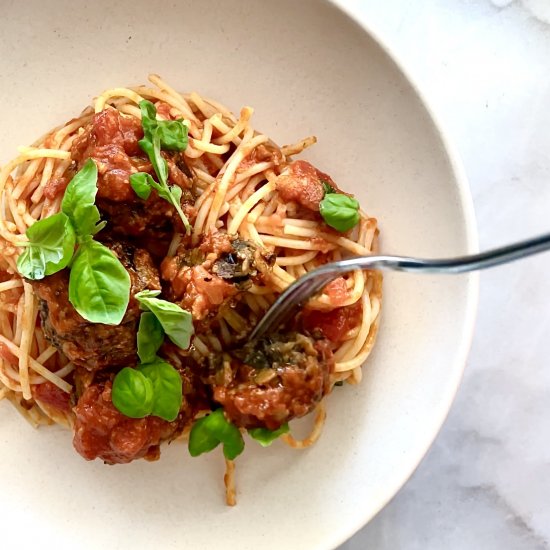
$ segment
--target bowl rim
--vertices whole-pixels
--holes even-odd
[[[479,240],[473,198],[461,157],[440,116],[434,108],[427,94],[406,67],[397,54],[380,35],[365,20],[360,14],[360,8],[348,0],[324,0],[346,16],[369,36],[395,66],[411,87],[426,111],[442,144],[452,174],[455,180],[464,221],[463,225],[467,254],[479,253]],[[458,351],[450,365],[451,379],[445,405],[433,423],[436,428],[416,458],[411,462],[410,466],[399,475],[388,488],[373,512],[366,514],[361,520],[350,523],[347,536],[342,533],[332,540],[330,548],[335,549],[343,544],[375,518],[399,492],[412,476],[430,449],[441,430],[449,414],[462,380],[474,335],[479,299],[479,271],[465,274],[466,284],[466,299],[464,320],[460,336]]]

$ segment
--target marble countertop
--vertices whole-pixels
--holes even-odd
[[[482,274],[478,322],[463,382],[444,427],[420,467],[392,502],[367,526],[339,550],[468,550],[538,550],[550,548],[550,278],[550,253]],[[471,186],[477,216],[481,249],[502,244],[550,230],[550,0],[339,0],[353,9],[388,45],[424,92],[461,154]]]

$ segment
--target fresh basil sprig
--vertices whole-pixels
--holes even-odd
[[[229,460],[233,460],[244,451],[244,441],[240,430],[226,419],[222,409],[217,409],[209,415],[199,419],[194,424],[190,432],[188,445],[189,453],[194,457],[212,450],[222,443],[224,456]]]
[[[156,355],[164,340],[165,335],[182,349],[188,349],[193,329],[192,317],[189,312],[171,302],[157,298],[161,291],[144,290],[134,295],[144,311],[141,315],[137,337],[137,352],[141,362],[137,369],[123,369],[116,376],[113,385],[113,404],[119,411],[128,416],[136,418],[153,415],[172,422],[177,416],[183,399],[181,374],[168,363]],[[153,389],[153,397],[151,403],[147,399],[147,395],[143,388],[143,376],[151,382]],[[122,376],[121,383],[116,381]]]
[[[28,242],[19,244],[26,247],[17,259],[17,266],[20,274],[29,279],[38,280],[55,273],[67,267],[73,256],[76,240],[75,232],[69,218],[62,212],[34,223],[26,232]]]
[[[129,274],[112,251],[101,243],[95,241],[91,238],[105,226],[105,222],[100,222],[100,215],[95,203],[97,188],[97,168],[93,159],[88,159],[82,168],[73,178],[67,187],[61,205],[61,212],[45,219],[36,222],[25,232],[29,242],[19,243],[26,248],[18,258],[17,264],[20,274],[32,280],[38,280],[69,267],[70,271],[69,284],[69,300],[82,317],[93,323],[119,324],[124,316],[129,301],[130,281]]]
[[[182,190],[176,185],[169,186],[168,181],[168,165],[161,153],[161,149],[172,151],[182,151],[186,149],[188,144],[187,126],[184,125],[182,120],[168,121],[161,121],[156,119],[156,107],[150,102],[146,100],[141,100],[140,105],[144,138],[138,142],[142,150],[147,154],[157,176],[158,183],[147,173],[138,173],[130,176],[130,184],[139,197],[146,200],[154,188],[159,196],[174,206],[183,223],[187,234],[190,234],[191,227],[187,218],[181,208],[181,202]]]
[[[127,367],[118,372],[113,381],[111,400],[114,406],[122,413],[131,418],[141,418],[151,415],[156,416],[170,422],[176,419],[179,413],[183,399],[181,377],[177,370],[165,361],[157,357],[153,362],[139,365],[136,369]]]
[[[271,445],[278,437],[289,432],[289,427],[288,423],[282,424],[282,426],[275,430],[270,430],[266,428],[257,428],[249,429],[248,432],[251,437],[260,443],[263,447],[267,447]]]
[[[164,332],[172,342],[184,350],[189,347],[191,337],[194,331],[191,313],[171,302],[157,298],[161,291],[145,290],[134,295],[144,310],[152,312],[160,324]]]
[[[137,173],[130,176],[130,180],[132,187],[137,195],[144,200],[148,199],[153,189],[155,189],[160,197],[164,199],[168,202],[172,202],[173,198],[175,201],[174,205],[179,212],[181,209],[180,202],[182,194],[181,188],[177,186],[164,187],[158,183],[147,173]],[[181,215],[185,216],[182,211]]]
[[[157,114],[156,108],[151,101],[143,100],[139,103],[142,117],[142,125],[144,132],[144,139],[151,141],[151,137],[155,131],[158,131],[160,141],[160,145],[162,149],[173,151],[182,151],[186,149],[188,144],[188,129],[183,123],[183,119],[165,121],[157,120],[156,116]]]
[[[319,206],[321,216],[328,225],[341,232],[345,232],[353,228],[360,221],[359,208],[359,202],[354,198],[337,192],[327,183],[322,181],[325,192],[324,197]]]

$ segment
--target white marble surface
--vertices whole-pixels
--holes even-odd
[[[344,545],[340,550],[442,550],[538,550],[550,548],[550,276],[550,254],[482,274],[478,322],[464,380],[449,417],[434,445],[407,485],[370,524]],[[550,0],[339,0],[353,8],[392,49],[430,101],[461,155],[469,178],[477,215],[482,249],[550,230]]]

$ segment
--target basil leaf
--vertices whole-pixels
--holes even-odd
[[[186,149],[188,144],[188,127],[184,125],[182,120],[168,121],[156,120],[156,109],[153,103],[143,99],[140,104],[142,119],[142,126],[144,130],[145,138],[149,141],[153,141],[151,137],[157,128],[160,140],[160,148],[172,151],[182,151]]]
[[[226,419],[222,409],[218,409],[209,415],[198,420],[193,426],[190,433],[188,446],[190,454],[194,457],[206,452],[213,450],[220,442],[223,443],[223,448],[224,456],[229,460],[233,460],[244,451],[244,441],[240,430]]]
[[[187,218],[183,212],[180,203],[182,195],[182,189],[176,185],[163,187],[153,180],[151,184],[157,191],[160,197],[164,199],[173,205],[178,213],[183,223],[187,233],[190,234],[191,227]]]
[[[179,413],[182,402],[182,380],[178,371],[170,364],[158,358],[154,361],[146,364],[139,365],[138,370],[140,372],[152,382],[154,391],[154,399],[151,414],[170,422],[175,420]]]
[[[181,198],[182,192],[180,188],[176,186],[163,186],[157,182],[147,173],[137,173],[130,176],[130,184],[139,197],[146,200],[150,195],[152,189],[155,189],[160,197],[176,206],[174,199],[175,197],[178,204],[179,204],[179,199],[177,197]]]
[[[286,423],[276,430],[270,430],[266,428],[259,428],[249,429],[248,432],[251,437],[257,441],[264,447],[270,446],[278,437],[289,432],[289,427],[288,423]]]
[[[137,352],[141,362],[146,363],[153,362],[156,358],[156,354],[164,340],[164,332],[159,322],[153,313],[149,312],[145,312],[141,314],[138,332],[137,335]]]
[[[160,121],[156,119],[156,108],[152,103],[146,100],[141,100],[140,106],[142,117],[142,125],[144,132],[144,138],[139,141],[140,148],[148,155],[160,183],[155,182],[152,178],[141,177],[135,180],[137,188],[132,184],[133,190],[143,199],[146,193],[145,184],[156,189],[160,197],[172,204],[176,209],[183,223],[187,234],[191,233],[191,227],[187,218],[183,212],[180,203],[182,192],[177,186],[168,186],[168,166],[166,160],[162,157],[161,148],[180,151],[185,149],[188,143],[187,128],[182,121]]]
[[[160,292],[162,291],[158,290],[144,289],[146,290],[141,291],[134,296],[139,300],[139,299],[148,298],[153,298],[158,296],[162,293]],[[145,310],[147,309],[143,308],[141,308]]]
[[[140,109],[142,118],[142,125],[144,132],[145,137],[149,138],[151,132],[156,125],[157,122],[156,117],[156,108],[153,103],[147,100],[142,100],[139,104]]]
[[[161,325],[165,333],[171,341],[182,349],[187,349],[190,344],[190,340],[191,336],[194,332],[191,313],[183,309],[179,306],[171,302],[153,297],[161,293],[158,291],[151,291],[145,290],[136,294],[135,297],[140,303],[143,309],[150,311],[154,314]]]
[[[172,120],[170,121],[157,121],[159,135],[161,143],[161,148],[170,151],[182,151],[186,149],[188,144],[188,131],[187,126],[183,124],[182,120]]]
[[[142,373],[135,369],[126,367],[117,373],[113,381],[111,398],[114,406],[118,410],[123,414],[131,418],[142,418],[149,415],[153,409],[154,401],[154,385],[151,379],[147,377]]]
[[[100,323],[116,325],[120,323],[124,316],[129,302],[130,282],[129,274],[113,252],[108,247],[90,239],[80,245],[72,264],[69,282],[69,300],[81,316],[93,323]]]
[[[59,213],[34,223],[25,233],[30,242],[21,244],[26,247],[17,259],[17,267],[20,274],[28,279],[37,280],[66,268],[73,256],[76,240],[76,235],[69,219],[65,214]]]
[[[320,203],[320,213],[326,223],[330,226],[341,232],[347,231],[351,229],[358,223],[360,218],[359,211],[359,204],[356,199],[340,193],[328,193]]]
[[[188,449],[191,456],[196,457],[204,453],[210,452],[220,444],[220,440],[208,430],[208,420],[209,416],[202,417],[194,423],[190,432],[188,443]]]
[[[142,149],[147,153],[154,168],[160,183],[156,182],[151,176],[139,179],[137,184],[138,190],[134,189],[138,195],[145,193],[144,184],[146,184],[153,188],[158,192],[159,196],[174,206],[180,217],[188,235],[191,231],[191,226],[186,216],[182,210],[180,202],[182,194],[181,189],[177,186],[169,186],[167,182],[168,174],[166,162],[160,153],[159,145],[158,132],[154,133],[154,142],[152,143],[144,139],[139,142]]]
[[[182,195],[182,190],[179,186],[175,185],[174,185],[170,187],[170,193],[172,197],[177,204],[180,204]]]
[[[147,200],[151,194],[153,178],[149,174],[139,172],[141,173],[132,174],[129,179],[130,180],[130,184],[136,194],[139,197],[144,200]]]
[[[105,224],[98,225],[100,218],[100,214],[98,209],[95,205],[95,199],[97,192],[97,179],[98,173],[96,164],[92,159],[88,159],[82,168],[73,178],[67,187],[61,205],[62,212],[68,216],[78,236],[84,236],[94,234],[104,227]]]
[[[138,142],[143,151],[147,154],[159,179],[160,183],[167,186],[168,174],[168,169],[166,160],[162,157],[161,153],[160,136],[158,128],[154,128],[151,134],[151,138],[149,139],[144,138]]]

